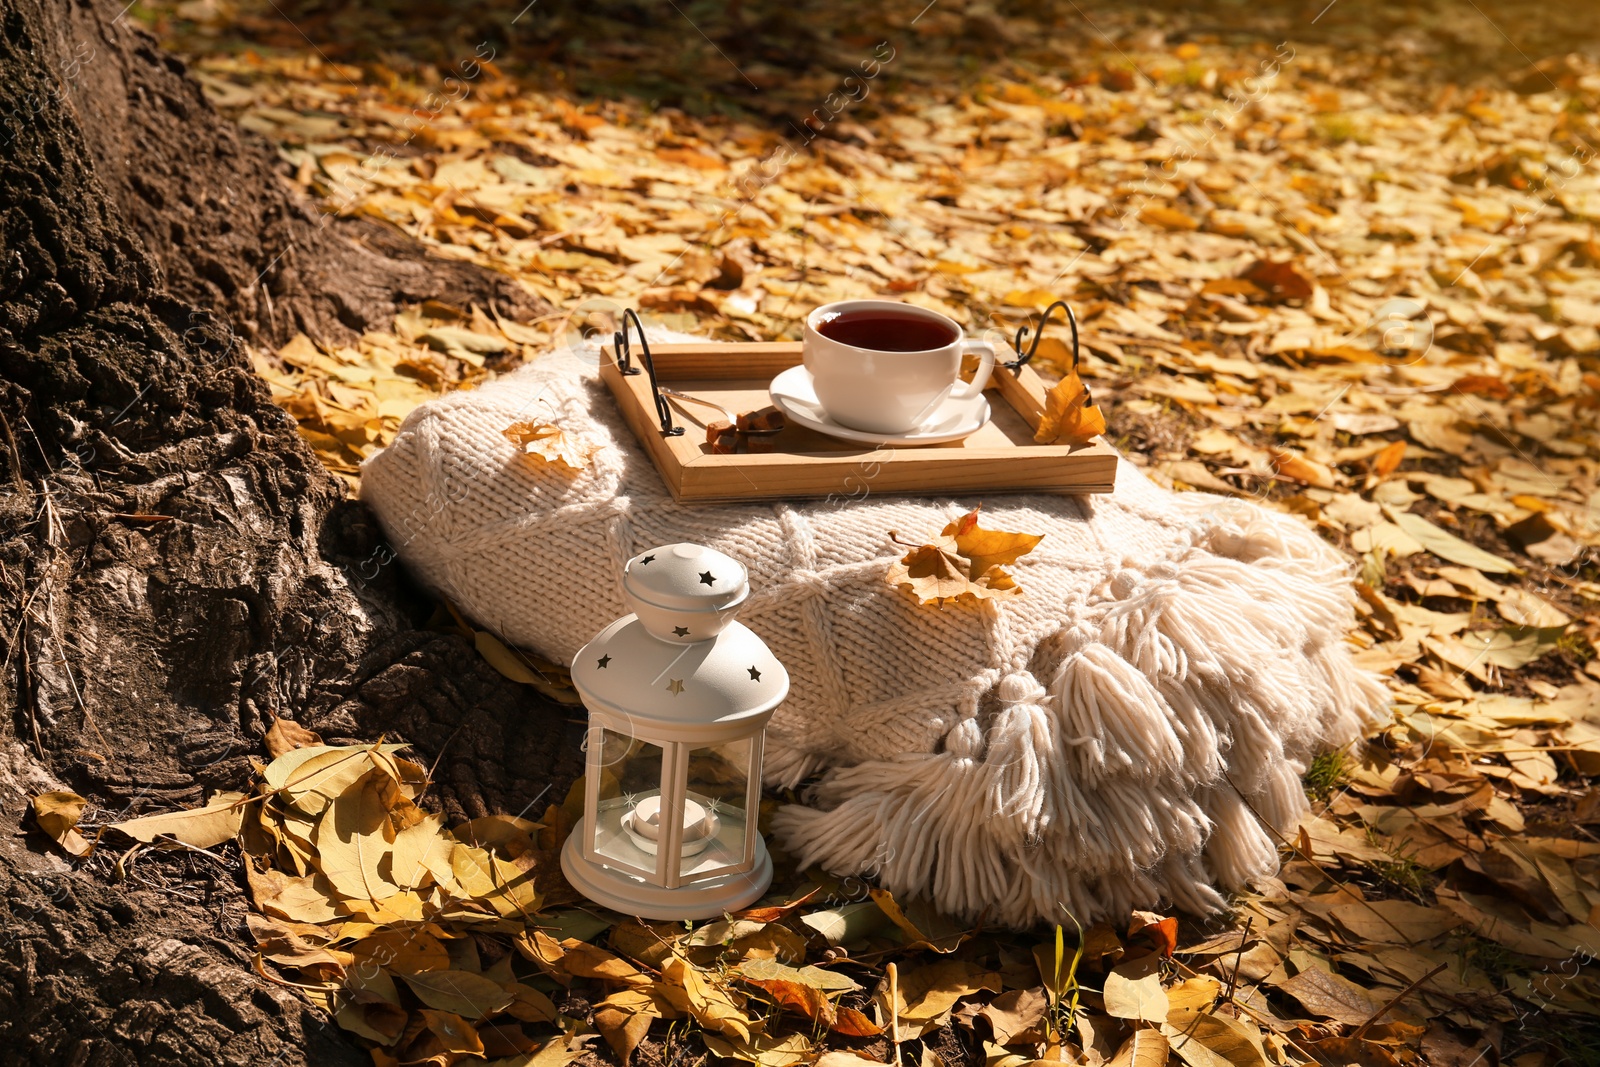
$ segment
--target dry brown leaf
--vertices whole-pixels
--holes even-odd
[[[664,982],[657,988],[679,1010],[689,1014],[706,1029],[748,1042],[751,1034],[751,1022],[742,1009],[742,1000],[722,987],[709,973],[700,970],[682,956],[675,956],[667,961],[662,970]]]
[[[1165,917],[1153,912],[1134,910],[1132,915],[1128,931],[1129,938],[1141,933],[1152,941],[1165,958],[1171,958],[1178,944],[1178,921],[1176,917]]]
[[[322,739],[318,734],[306,729],[292,720],[274,717],[264,739],[268,752],[274,759],[298,748],[322,744]]]
[[[1312,297],[1314,290],[1313,284],[1289,262],[1262,259],[1255,262],[1242,273],[1241,278],[1259,287],[1275,300],[1306,300]]]
[[[1132,979],[1115,969],[1106,975],[1103,994],[1106,1012],[1115,1018],[1146,1021],[1159,1024],[1166,1021],[1169,1008],[1168,998],[1162,986],[1159,973],[1154,972]]]
[[[476,1030],[467,1020],[453,1013],[431,1009],[422,1009],[417,1013],[422,1025],[419,1033],[399,1050],[399,1058],[401,1063],[417,1063],[432,1060],[441,1064],[448,1064],[463,1056],[481,1056],[484,1051],[483,1043]]]
[[[518,448],[520,453],[538,467],[554,464],[575,472],[587,467],[592,457],[601,446],[583,440],[553,424],[522,421],[507,427],[502,433]]]
[[[203,808],[153,815],[111,824],[109,828],[117,830],[147,844],[162,836],[167,836],[196,848],[208,849],[239,836],[247,806],[255,799],[238,792],[217,793]]]
[[[1087,387],[1081,380],[1076,369],[1070,369],[1060,382],[1050,388],[1046,395],[1044,410],[1034,436],[1035,442],[1041,444],[1067,444],[1075,447],[1085,445],[1094,437],[1106,433],[1107,425],[1103,407],[1095,404]]]
[[[247,880],[256,907],[267,914],[297,923],[322,923],[338,918],[340,914],[332,904],[338,895],[321,875],[293,877],[276,870],[257,871],[253,863],[247,861],[244,866]]]
[[[1049,1010],[1049,1000],[1041,986],[1005,991],[977,1011],[977,1017],[984,1019],[990,1024],[996,1043],[1002,1046],[1025,1043],[1038,1044],[1046,1039],[1046,1014]]]
[[[69,791],[55,791],[37,795],[32,798],[32,807],[35,821],[43,831],[57,841],[65,851],[75,856],[82,857],[89,855],[95,847],[77,831],[76,827],[87,804],[86,798]]]
[[[1462,919],[1441,908],[1432,908],[1402,900],[1382,900],[1378,901],[1340,903],[1331,909],[1330,914],[1343,927],[1366,942],[1382,944],[1415,944],[1440,935],[1462,924]]]
[[[1385,1002],[1386,998],[1380,998],[1345,978],[1314,967],[1309,967],[1297,974],[1276,983],[1276,987],[1293,996],[1312,1015],[1350,1025],[1360,1025],[1373,1015]]]
[[[1110,1062],[1109,1067],[1163,1067],[1169,1060],[1171,1047],[1166,1037],[1158,1029],[1145,1028],[1134,1031]]]
[[[380,771],[371,771],[330,802],[318,824],[312,840],[318,851],[317,866],[338,892],[345,897],[376,901],[399,894],[401,888],[382,873],[389,868],[396,834],[389,815],[399,795],[395,780]]]
[[[912,969],[900,974],[896,985],[897,1001],[894,1009],[898,1019],[902,1038],[920,1037],[947,1022],[956,1002],[981,990],[1001,991],[1000,976],[967,961],[949,960]]]
[[[1390,443],[1377,453],[1372,462],[1372,472],[1378,477],[1383,479],[1397,470],[1404,457],[1407,446],[1407,441],[1399,440]]]
[[[978,525],[979,511],[975,509],[942,529],[940,540],[933,544],[918,546],[890,567],[887,577],[889,584],[911,594],[921,603],[942,606],[957,602],[975,603],[979,600],[1021,594],[1021,588],[1004,568],[1037,545],[1043,536],[980,529]]]
[[[517,998],[500,984],[480,975],[460,970],[441,969],[401,975],[406,984],[424,1004],[474,1020],[495,1014],[508,1007]]]

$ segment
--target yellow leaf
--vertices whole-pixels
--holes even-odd
[[[889,584],[911,594],[922,604],[976,603],[980,600],[1020,594],[1021,589],[1002,565],[1008,565],[1037,545],[1043,535],[1020,534],[980,529],[977,524],[979,512],[975,509],[944,528],[938,542],[914,547],[908,554],[890,565],[886,578]]]
[[[391,881],[405,888],[415,888],[426,884],[430,878],[453,895],[460,895],[460,889],[455,880],[450,857],[455,844],[443,829],[443,816],[428,814],[420,821],[396,833],[391,855]]]
[[[1170,1057],[1170,1045],[1167,1039],[1159,1030],[1151,1028],[1136,1029],[1110,1062],[1109,1067],[1164,1067]]]
[[[1190,231],[1198,229],[1199,222],[1184,211],[1174,208],[1152,204],[1139,211],[1138,218],[1142,221],[1170,231]]]
[[[317,734],[308,730],[292,720],[275,718],[265,736],[265,742],[269,755],[276,758],[298,748],[321,744],[323,739]]]
[[[1038,444],[1068,444],[1074,446],[1086,445],[1093,436],[1105,433],[1107,425],[1103,409],[1094,403],[1088,389],[1082,382],[1076,370],[1072,368],[1065,377],[1048,391],[1045,400],[1045,408],[1034,438]]]
[[[43,831],[51,836],[70,854],[81,857],[89,855],[95,847],[75,829],[88,802],[81,795],[68,791],[55,791],[33,796],[32,803],[35,821]]]
[[[1520,573],[1512,564],[1442,529],[1421,516],[1386,505],[1383,509],[1395,523],[1427,551],[1449,562],[1461,564],[1491,574]]]
[[[928,965],[900,975],[897,983],[895,1012],[899,1020],[902,1037],[919,1037],[944,1024],[957,1001],[982,989],[998,992],[1002,989],[1000,976],[965,961],[955,960]]]
[[[276,870],[257,871],[253,863],[246,861],[245,866],[246,877],[257,908],[267,914],[298,923],[322,923],[338,918],[340,913],[333,907],[334,889],[319,874],[295,878]]]
[[[318,824],[312,840],[318,851],[318,865],[335,889],[345,897],[375,901],[395,895],[401,889],[380,872],[380,863],[391,856],[395,836],[389,817],[398,792],[393,779],[378,771],[369,771],[358,783],[332,800]]]
[[[430,1007],[456,1013],[467,1019],[480,1019],[498,1012],[510,1005],[515,998],[498,983],[477,974],[459,970],[434,970],[400,976],[423,1003]]]
[[[974,509],[959,520],[946,526],[942,532],[947,537],[953,536],[958,553],[970,561],[969,574],[980,576],[997,566],[1008,566],[1038,545],[1044,535],[1023,534],[981,529],[978,525],[979,509]]]
[[[1114,970],[1106,976],[1103,994],[1107,1013],[1114,1017],[1160,1023],[1165,1021],[1169,1010],[1168,998],[1161,986],[1159,973],[1153,972],[1133,980]]]
[[[809,1060],[812,1048],[810,1040],[800,1033],[780,1037],[758,1032],[747,1041],[719,1037],[713,1034],[703,1035],[707,1047],[723,1058],[740,1060],[763,1067],[794,1067]]]
[[[118,830],[140,841],[152,842],[159,836],[168,835],[195,848],[210,848],[237,837],[242,825],[246,804],[251,801],[242,792],[217,793],[203,808],[147,816],[112,824],[110,828]]]
[[[338,746],[315,745],[294,749],[275,759],[264,771],[264,780],[269,789],[281,792],[291,805],[308,815],[320,815],[332,798],[339,795],[372,769],[380,766],[373,757],[390,755],[409,746],[402,744]]]
[[[551,423],[517,422],[502,432],[537,468],[554,463],[576,472],[583,469],[600,446],[583,441]]]
[[[425,930],[389,929],[361,938],[349,947],[358,969],[370,966],[383,967],[396,974],[403,975],[448,969],[450,965],[449,955],[444,945],[434,936]]]
[[[663,966],[663,976],[669,984],[662,984],[660,992],[679,1009],[685,1011],[708,1030],[732,1036],[746,1042],[750,1040],[750,1022],[732,995],[683,957],[676,955]]]
[[[1243,1021],[1210,1014],[1203,1014],[1192,1020],[1182,1031],[1165,1022],[1161,1027],[1161,1032],[1184,1061],[1194,1067],[1267,1067],[1268,1062],[1259,1029]]]

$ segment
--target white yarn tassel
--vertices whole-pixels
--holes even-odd
[[[1070,747],[1073,763],[1086,785],[1092,786],[1116,775],[1130,775],[1141,780],[1172,778],[1181,766],[1184,750],[1172,726],[1176,718],[1152,680],[1104,644],[1093,643],[1067,656],[1052,684],[1052,694],[1062,712],[1065,744]]]

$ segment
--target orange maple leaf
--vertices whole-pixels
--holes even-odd
[[[574,471],[586,467],[599,446],[587,443],[567,433],[553,424],[524,421],[510,425],[502,433],[519,448],[522,455],[539,467],[553,462]]]
[[[976,508],[958,520],[945,526],[937,542],[913,547],[903,558],[890,566],[887,577],[888,583],[912,594],[921,604],[976,603],[981,600],[1021,594],[1022,589],[1004,568],[1036,546],[1043,536],[981,529],[977,524],[979,513]]]
[[[1075,368],[1046,393],[1044,412],[1035,435],[1035,443],[1053,444],[1086,445],[1093,436],[1105,433],[1107,425],[1103,409],[1094,403],[1089,391],[1080,378]]]

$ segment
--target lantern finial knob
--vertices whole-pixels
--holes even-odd
[[[675,644],[690,644],[712,639],[727,625],[749,594],[748,573],[744,565],[732,557],[709,547],[690,543],[678,543],[650,549],[631,558],[624,569],[623,584],[626,601],[652,636]]]

